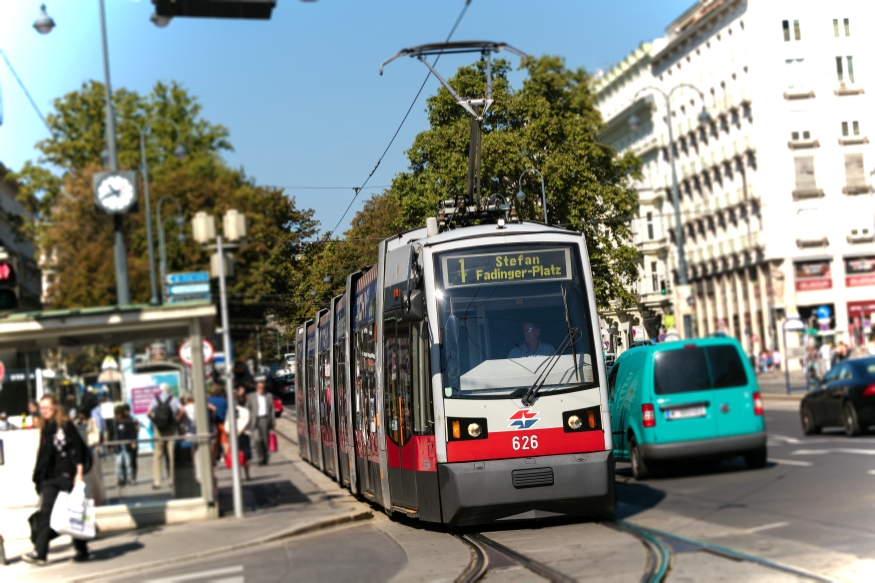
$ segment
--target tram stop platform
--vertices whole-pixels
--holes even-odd
[[[52,542],[46,567],[34,567],[21,561],[20,555],[33,549],[26,541],[6,542],[7,566],[0,565],[0,581],[89,581],[121,577],[138,580],[138,572],[196,559],[208,562],[210,557],[219,557],[230,552],[345,523],[371,518],[374,512],[371,507],[356,500],[329,478],[300,459],[297,454],[296,427],[288,409],[277,425],[279,451],[271,455],[269,466],[251,465],[251,481],[243,481],[244,518],[236,520],[233,515],[230,471],[220,463],[216,471],[221,519],[174,525],[159,525],[133,530],[107,533],[88,543],[93,559],[86,563],[72,563],[73,548],[68,537],[61,537]]]

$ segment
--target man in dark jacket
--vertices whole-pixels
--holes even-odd
[[[41,498],[38,524],[33,552],[23,555],[22,559],[26,562],[37,565],[45,565],[50,540],[56,535],[50,526],[51,513],[59,491],[71,492],[76,482],[82,482],[89,465],[90,457],[86,444],[82,441],[77,430],[53,395],[47,395],[40,400],[39,407],[40,416],[44,423],[41,433],[36,465],[33,474],[33,481]],[[88,561],[89,555],[86,540],[72,539],[76,553],[73,560],[77,562]]]
[[[269,439],[270,431],[275,427],[275,412],[272,395],[266,392],[266,378],[259,375],[256,379],[256,391],[248,396],[247,405],[250,415],[250,428],[255,447],[260,457],[260,465],[267,465],[269,457]]]

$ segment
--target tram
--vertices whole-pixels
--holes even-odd
[[[447,228],[449,213],[465,211],[446,201],[449,209],[420,228],[379,242],[378,264],[347,276],[344,293],[297,328],[296,351],[298,376],[296,395],[300,455],[351,491],[392,513],[453,525],[612,512],[615,503],[614,474],[607,388],[588,254],[582,234],[536,223],[505,220],[507,213],[475,225]],[[501,201],[486,202],[482,208],[499,209]]]

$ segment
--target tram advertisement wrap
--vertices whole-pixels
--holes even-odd
[[[461,256],[449,256],[443,258],[444,288],[508,282],[535,282],[547,280],[570,280],[571,268],[570,249],[557,249],[531,250],[509,253],[468,254]]]

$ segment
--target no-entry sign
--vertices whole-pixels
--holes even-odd
[[[188,366],[192,366],[192,357],[191,342],[189,338],[182,343],[179,349],[178,353],[180,360]],[[213,359],[214,353],[214,349],[211,343],[203,338],[202,343],[203,360],[205,365]]]

